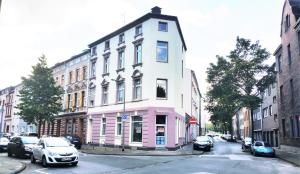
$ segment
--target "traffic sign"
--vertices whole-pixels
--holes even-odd
[[[129,115],[124,114],[124,115],[121,116],[122,121],[127,121],[129,116]]]
[[[190,118],[189,123],[192,124],[197,124],[197,119],[195,117],[191,117],[193,118]]]

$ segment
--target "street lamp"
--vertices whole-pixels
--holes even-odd
[[[125,88],[126,90],[125,83],[125,78],[123,81],[124,89],[123,104],[123,113],[121,117],[122,125],[122,151],[125,151],[124,145],[124,141],[125,127],[125,119],[123,119],[123,115],[125,118]],[[114,79],[111,79],[111,80],[116,82],[117,83],[119,82]],[[118,93],[117,94],[118,96]]]

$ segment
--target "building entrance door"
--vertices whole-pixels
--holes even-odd
[[[157,115],[156,118],[156,146],[165,146],[166,144],[166,116],[164,115]]]

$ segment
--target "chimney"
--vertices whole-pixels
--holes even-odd
[[[161,14],[161,8],[157,6],[156,6],[151,9],[151,13],[156,14]]]

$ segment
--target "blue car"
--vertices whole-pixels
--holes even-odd
[[[251,152],[254,156],[261,155],[275,157],[275,151],[269,143],[261,141],[256,141],[251,147]]]

